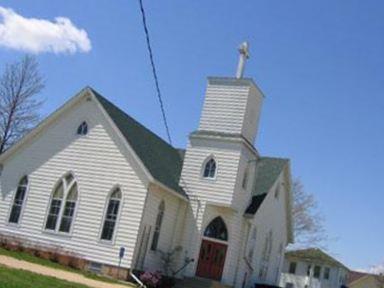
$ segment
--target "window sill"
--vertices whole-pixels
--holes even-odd
[[[98,244],[108,247],[115,246],[115,241],[114,239],[110,240],[104,240],[99,238],[98,243]]]
[[[201,180],[208,183],[212,183],[216,182],[217,178],[216,177],[214,178],[210,178],[200,177]]]
[[[51,230],[43,230],[42,233],[48,235],[55,236],[61,238],[68,239],[72,238],[72,233],[67,233],[59,232]]]
[[[21,225],[21,223],[18,223],[6,222],[6,227],[11,228],[9,229],[13,229],[17,230],[15,229],[20,229]]]

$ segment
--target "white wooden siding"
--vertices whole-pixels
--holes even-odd
[[[199,130],[205,130],[210,131],[240,134],[242,132],[243,120],[246,108],[249,91],[249,86],[234,86],[212,85],[208,84],[200,122]]]
[[[254,272],[251,277],[251,282],[253,283],[261,281],[258,276],[260,268],[263,250],[266,236],[269,232],[271,230],[273,234],[272,250],[268,267],[268,272],[265,283],[274,285],[278,284],[279,279],[276,276],[281,274],[276,270],[281,271],[283,263],[283,257],[279,257],[279,247],[282,243],[284,253],[287,244],[286,201],[286,195],[285,186],[281,184],[283,180],[284,173],[281,173],[278,179],[270,190],[267,196],[254,217],[252,224],[257,230],[257,237],[254,252],[254,257],[253,262]],[[280,185],[280,192],[277,200],[274,195],[275,188]]]
[[[223,84],[212,83],[208,82],[204,104],[200,121],[199,130],[211,131],[228,133],[241,134],[252,144],[257,133],[263,98],[261,91],[250,81],[246,84],[242,85],[231,85],[227,83],[225,79],[222,79]]]
[[[125,267],[130,267],[138,232],[146,194],[146,188],[134,171],[131,164],[133,160],[117,137],[94,101],[85,101],[72,108],[72,110],[63,115],[31,142],[27,144],[5,162],[2,175],[0,209],[0,234],[15,235],[46,246],[60,246],[66,250],[74,252],[89,260],[114,265],[118,264],[118,252],[120,247],[126,247],[126,255],[121,264]],[[68,170],[73,173],[78,183],[79,197],[77,204],[77,214],[73,221],[73,230],[71,235],[61,236],[44,231],[44,226],[51,193],[55,184]],[[115,237],[113,243],[104,243],[99,240],[107,198],[112,188],[118,185],[123,195],[120,215],[115,232]],[[18,229],[7,224],[8,213],[17,184],[22,175],[29,175],[30,187],[25,208]],[[77,126],[84,120],[88,121],[89,133],[85,136],[76,135]]]
[[[197,196],[203,200],[219,203],[226,205],[231,205],[234,195],[234,191],[237,178],[238,169],[238,165],[240,157],[240,151],[235,149],[217,148],[213,146],[201,145],[198,140],[195,140],[190,142],[186,151],[182,173],[183,180],[180,185],[185,185],[186,194]],[[213,156],[216,162],[217,168],[215,179],[204,179],[202,176],[203,165],[206,159],[211,156]]]
[[[250,88],[249,93],[248,102],[246,108],[244,116],[244,123],[242,131],[242,135],[251,143],[254,143],[258,130],[261,111],[263,99],[263,95],[261,93],[253,84]]]
[[[164,201],[165,207],[158,245],[158,250],[166,253],[170,251],[181,244],[180,241],[180,237],[184,228],[184,216],[187,202],[167,192],[158,187],[152,186],[150,187],[146,203],[142,222],[142,226],[152,227],[144,263],[144,270],[156,271],[158,270],[163,271],[163,265],[160,258],[161,254],[150,249],[151,247],[158,210],[161,201]],[[181,267],[179,259],[182,252],[180,252],[175,256],[179,256],[175,262],[174,269]]]

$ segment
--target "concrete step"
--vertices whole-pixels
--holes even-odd
[[[182,280],[178,280],[175,287],[173,288],[230,288],[233,286],[230,286],[224,285],[219,282],[207,279],[199,278],[186,278]]]

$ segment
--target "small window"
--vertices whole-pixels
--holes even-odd
[[[242,184],[242,188],[246,190],[247,189],[249,174],[249,167],[248,164],[244,171],[243,179]]]
[[[215,178],[216,174],[216,161],[212,158],[210,158],[206,163],[204,168],[203,177],[206,178],[211,178],[211,179]]]
[[[83,122],[78,126],[77,133],[79,135],[87,135],[88,131],[88,127],[87,122],[83,121],[85,122]]]
[[[54,190],[52,194],[46,224],[44,229],[57,232],[70,233],[74,217],[78,195],[78,189],[77,184],[73,175],[69,173],[59,181]]]
[[[268,234],[266,236],[264,244],[264,250],[263,248],[261,263],[259,273],[259,278],[263,281],[267,278],[269,267],[271,254],[272,250],[273,240],[273,233],[271,229]]]
[[[152,251],[156,251],[157,250],[160,234],[163,218],[164,217],[165,205],[164,201],[162,201],[159,206],[155,225],[155,229],[152,241],[151,248]]]
[[[294,284],[289,282],[287,282],[285,286],[285,288],[294,288]]]
[[[289,273],[292,274],[296,274],[297,263],[295,262],[290,262],[289,269]]]
[[[255,226],[252,231],[251,238],[249,242],[250,242],[250,247],[248,253],[248,260],[252,263],[253,258],[254,254],[254,249],[256,245],[257,233],[257,229]]]
[[[275,190],[274,196],[277,200],[278,198],[279,200],[280,188],[278,185]]]
[[[323,275],[324,279],[329,280],[330,276],[330,268],[329,267],[325,267],[324,272],[324,277]]]
[[[307,270],[307,276],[310,276],[311,274],[312,266],[309,264],[308,263]]]
[[[315,266],[314,269],[314,278],[315,278],[319,279],[321,274],[321,267],[319,266]]]
[[[13,202],[13,203],[11,211],[9,218],[9,223],[18,224],[19,222],[24,202],[28,187],[28,180],[27,176],[24,176],[19,182]]]
[[[115,228],[119,211],[121,199],[121,192],[119,188],[116,188],[112,193],[108,200],[108,205],[105,214],[103,226],[101,235],[101,239],[104,240],[111,241],[113,238]]]

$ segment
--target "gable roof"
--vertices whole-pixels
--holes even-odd
[[[256,175],[254,183],[252,190],[252,199],[250,204],[247,208],[245,212],[247,214],[255,214],[263,202],[268,192],[274,184],[286,165],[288,164],[289,160],[282,158],[260,157],[257,163],[256,170]]]
[[[92,95],[116,127],[121,133],[124,139],[142,163],[143,165],[155,181],[171,190],[184,199],[189,199],[182,188],[178,185],[183,161],[181,157],[182,153],[167,143],[162,139],[121,110],[90,87],[86,87],[47,117],[33,129],[2,154],[0,156],[0,166],[15,152],[24,145],[30,141],[40,133],[56,119],[66,111],[67,111],[85,99]]]
[[[185,197],[187,197],[186,192],[178,185],[179,181],[183,162],[180,151],[170,145],[161,138],[145,127],[120,109],[93,89],[91,89],[94,95],[120,131],[130,146],[148,170],[154,179]]]
[[[364,278],[372,277],[381,283],[384,283],[384,276],[382,275],[375,274],[362,272],[356,271],[350,271],[348,275],[348,286],[354,283],[363,279]]]
[[[348,284],[350,284],[360,279],[369,275],[370,274],[356,271],[350,271],[350,273],[348,275]]]
[[[319,263],[331,266],[342,267],[348,270],[349,270],[346,266],[337,260],[327,254],[320,249],[316,248],[309,248],[307,249],[295,250],[286,252],[286,255],[285,253],[286,258],[292,258],[304,261],[310,262]]]

